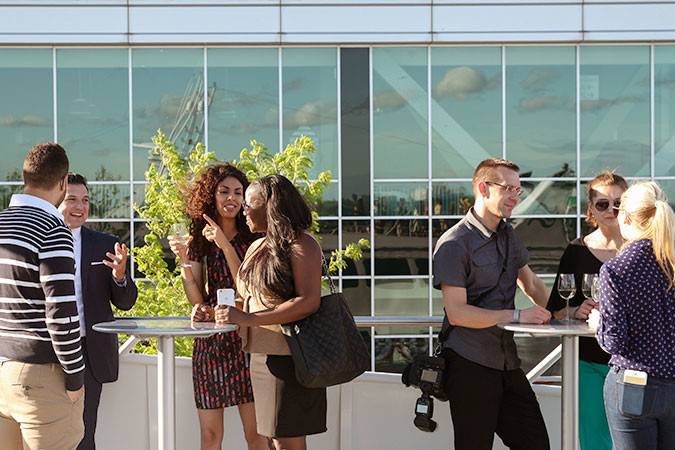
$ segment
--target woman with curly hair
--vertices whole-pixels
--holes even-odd
[[[244,192],[249,183],[246,176],[231,164],[219,164],[206,169],[188,192],[187,212],[191,220],[189,242],[185,244],[175,237],[170,237],[171,250],[180,258],[183,284],[186,295],[192,305],[192,319],[196,321],[214,321],[214,307],[217,303],[217,290],[223,288],[235,288],[234,279],[243,258],[254,237],[246,225],[242,210]],[[223,418],[224,408],[237,405],[249,450],[268,450],[268,440],[257,433],[248,356],[243,351],[238,331],[194,339],[192,362],[194,395],[199,418],[202,450],[221,448],[224,433]]]
[[[321,288],[322,254],[320,245],[307,231],[312,222],[311,211],[294,185],[282,175],[270,175],[253,182],[246,191],[245,214],[250,231],[265,233],[264,237],[254,242],[249,249],[241,265],[237,279],[238,294],[244,299],[243,310],[233,307],[217,306],[215,320],[239,324],[244,338],[244,349],[251,354],[251,372],[253,388],[257,401],[256,416],[258,433],[272,438],[277,450],[306,450],[306,435],[326,432],[326,388],[309,389],[299,384],[295,376],[294,363],[280,325],[304,319],[320,307]]]

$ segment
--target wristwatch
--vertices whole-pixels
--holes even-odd
[[[514,309],[513,314],[513,322],[515,323],[519,323],[520,317],[520,310],[518,309]]]

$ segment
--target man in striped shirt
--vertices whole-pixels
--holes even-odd
[[[9,207],[0,213],[0,441],[2,449],[32,449],[73,450],[83,436],[83,387],[84,365],[80,340],[79,319],[75,298],[73,237],[56,207],[63,200],[67,185],[68,159],[64,149],[57,144],[48,143],[35,145],[26,156],[23,167],[24,193],[13,195]]]

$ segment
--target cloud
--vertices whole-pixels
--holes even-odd
[[[0,117],[0,125],[10,127],[22,126],[33,127],[37,127],[49,125],[49,120],[43,117],[31,115],[26,115],[21,117],[13,116],[4,116]]]
[[[467,95],[480,92],[491,87],[491,81],[486,78],[482,72],[470,67],[463,66],[453,68],[448,70],[434,88],[434,94],[437,98],[450,96],[457,100],[463,101]]]
[[[580,105],[580,109],[583,111],[589,111],[591,112],[618,105],[628,103],[639,103],[643,102],[647,100],[643,96],[632,95],[628,96],[622,96],[611,99],[602,99],[602,98],[595,100],[581,100]]]
[[[389,90],[387,91],[381,92],[375,95],[373,99],[373,106],[374,110],[387,109],[397,109],[402,107],[406,104],[406,100],[402,94],[394,90]]]
[[[524,113],[532,113],[541,111],[545,111],[571,109],[573,103],[573,99],[566,99],[562,97],[542,95],[528,98],[523,98],[519,101],[518,108],[519,112]]]
[[[537,67],[529,70],[526,78],[520,82],[521,87],[526,91],[537,92],[543,91],[548,83],[560,77],[559,72],[553,69]]]
[[[326,123],[336,123],[336,106],[333,104],[327,104],[321,101],[312,101],[304,104],[290,114],[288,118],[284,120],[284,128],[295,128],[305,126],[311,126]]]
[[[301,78],[296,78],[294,79],[293,79],[283,83],[283,91],[286,92],[295,90],[299,90],[303,88],[305,84],[305,80]]]

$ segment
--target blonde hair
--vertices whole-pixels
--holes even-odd
[[[610,170],[601,171],[596,177],[589,181],[586,187],[587,195],[587,208],[585,221],[594,227],[599,226],[593,215],[593,201],[597,195],[597,191],[594,189],[598,186],[617,186],[624,191],[628,190],[628,185],[625,179],[621,176]]]
[[[642,182],[632,185],[621,197],[621,209],[630,220],[635,229],[639,232],[638,236],[625,243],[624,246],[633,241],[643,239],[649,239],[652,243],[654,254],[659,265],[668,279],[670,290],[675,284],[675,214],[669,204],[666,195],[656,182]]]

